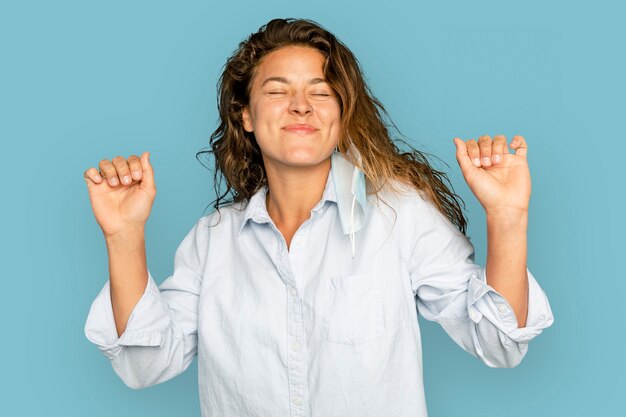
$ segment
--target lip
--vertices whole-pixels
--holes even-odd
[[[283,129],[287,131],[293,132],[304,133],[311,133],[317,131],[318,129],[313,126],[306,124],[292,124],[284,127]]]

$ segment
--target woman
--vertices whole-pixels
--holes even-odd
[[[87,337],[103,351],[124,383],[135,389],[163,382],[183,372],[197,353],[202,416],[426,416],[422,376],[421,344],[417,313],[439,323],[459,346],[492,367],[516,367],[527,351],[528,342],[554,321],[547,298],[526,267],[526,233],[530,185],[525,139],[517,135],[508,146],[505,136],[464,141],[456,138],[457,159],[468,184],[487,212],[488,252],[486,269],[475,264],[472,245],[464,234],[466,224],[456,196],[445,184],[446,176],[432,168],[420,152],[399,153],[384,124],[382,105],[371,95],[353,54],[329,32],[309,20],[275,19],[250,36],[229,59],[221,78],[219,105],[221,124],[210,139],[216,162],[216,190],[222,175],[228,188],[215,201],[216,212],[199,219],[177,249],[173,275],[157,287],[147,267],[143,231],[156,193],[149,155],[116,157],[84,172],[93,210],[108,245],[110,278],[92,305],[85,328]]]

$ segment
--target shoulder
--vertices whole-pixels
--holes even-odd
[[[383,211],[392,212],[393,230],[394,235],[399,243],[402,255],[409,265],[419,264],[426,259],[428,265],[448,265],[472,255],[475,250],[469,240],[447,216],[439,210],[435,204],[422,193],[409,186],[399,184],[399,187],[390,187],[380,191],[380,199],[385,202],[379,203],[377,211]],[[386,202],[390,206],[385,209]]]
[[[372,204],[378,208],[386,207],[400,213],[430,212],[437,210],[434,204],[420,191],[404,183],[395,180],[385,186],[375,194],[370,195]]]
[[[401,234],[410,234],[407,238],[434,231],[440,233],[462,235],[458,228],[449,220],[447,216],[438,209],[435,203],[422,192],[409,185],[394,180],[394,182],[387,185],[376,194],[370,196],[372,202],[377,211],[390,214],[395,219],[395,223]]]
[[[242,224],[245,214],[246,206],[246,202],[238,202],[223,205],[217,210],[213,209],[209,214],[204,215],[197,219],[190,232],[195,234],[198,239],[209,239],[210,236],[221,235],[234,235],[234,231]]]
[[[201,217],[197,223],[207,227],[220,229],[227,228],[233,225],[240,225],[246,215],[246,210],[248,207],[249,201],[245,201],[235,202],[221,205],[218,210],[214,209],[208,214]]]

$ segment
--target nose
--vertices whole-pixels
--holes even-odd
[[[289,109],[290,113],[300,115],[305,115],[310,113],[314,110],[303,92],[294,93],[290,102]]]

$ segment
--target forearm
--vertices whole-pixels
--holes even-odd
[[[109,267],[111,298],[112,306],[118,337],[124,333],[129,316],[144,292],[147,285],[148,276],[147,271],[144,228],[117,233],[113,236],[105,236],[109,259]]]
[[[487,283],[502,295],[509,303],[513,309],[518,322],[518,327],[525,327],[528,309],[527,245],[527,234],[528,212],[493,212],[487,214],[487,241],[488,248],[486,268]]]

